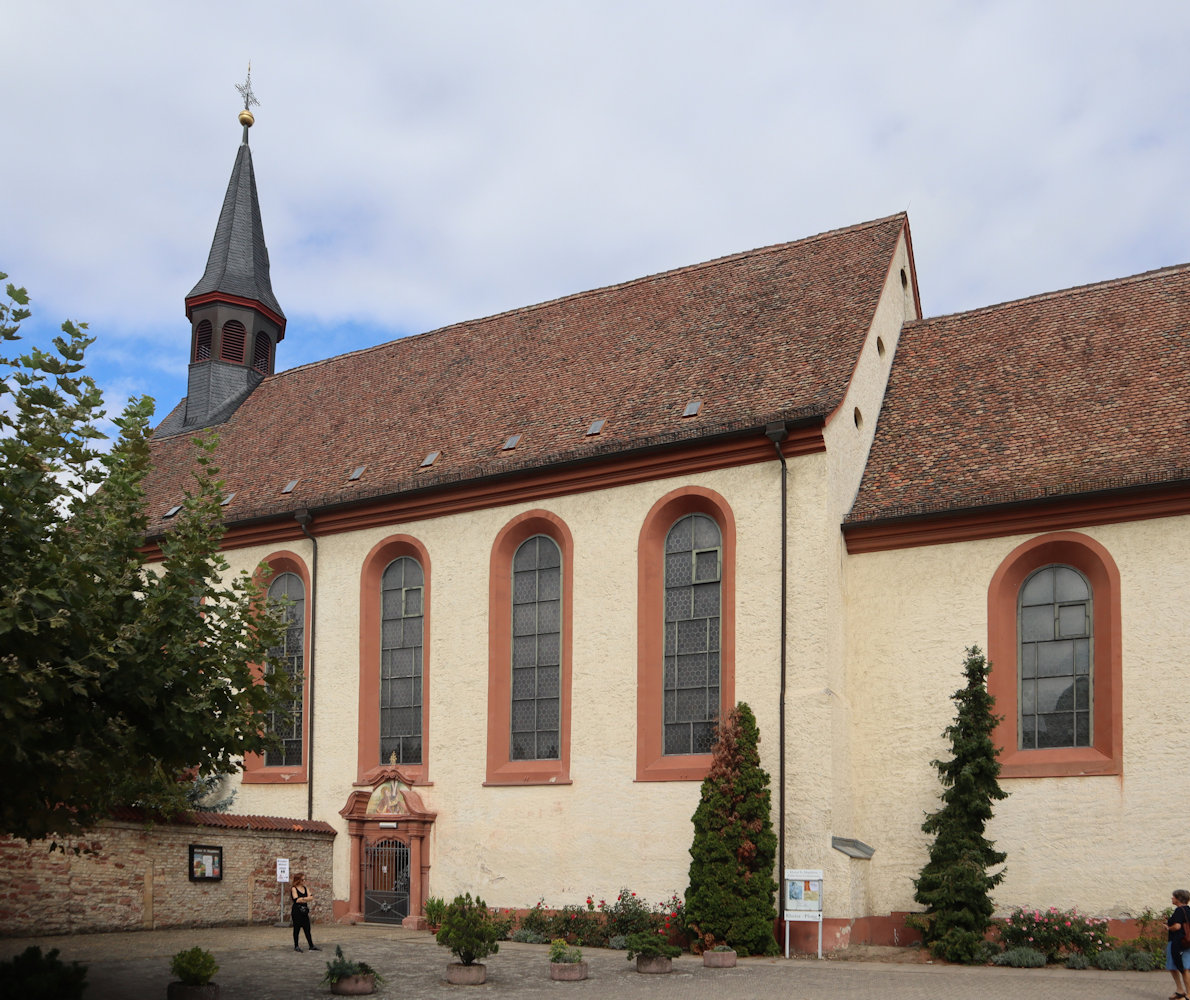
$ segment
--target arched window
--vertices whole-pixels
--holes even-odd
[[[268,335],[263,332],[257,332],[255,336],[253,355],[253,368],[264,377],[269,374],[270,341]]]
[[[193,362],[207,361],[211,358],[213,329],[210,321],[205,319],[196,325],[194,343],[194,353]]]
[[[246,337],[247,333],[244,324],[237,320],[230,320],[224,324],[221,331],[220,360],[235,363],[243,363],[245,358]]]
[[[735,521],[730,507],[720,494],[704,487],[688,486],[670,492],[655,503],[643,521],[638,543],[637,781],[691,781],[705,778],[710,766],[715,722],[735,704],[734,636],[735,616]]]
[[[1049,565],[1033,573],[1021,587],[1018,613],[1020,690],[1018,748],[1086,747],[1092,745],[1092,592],[1084,575],[1068,565]]]
[[[720,632],[722,537],[716,522],[704,513],[693,513],[680,518],[667,533],[665,563],[665,614],[663,706],[665,755],[711,753],[720,703]]]
[[[1120,573],[1107,549],[1095,539],[1077,532],[1054,532],[1022,542],[1003,559],[988,588],[988,687],[1000,719],[995,736],[1000,748],[1001,778],[1076,776],[1122,773],[1122,646]]]
[[[269,604],[277,607],[286,624],[284,636],[280,645],[270,650],[266,671],[284,670],[295,682],[295,697],[288,710],[275,712],[270,729],[282,738],[281,750],[265,753],[265,767],[284,766],[301,766],[303,759],[303,698],[302,694],[304,662],[305,613],[304,587],[302,581],[295,573],[285,572],[276,577],[269,585],[267,596]]]
[[[487,770],[486,785],[558,784],[570,782],[570,752],[573,560],[573,539],[567,526],[556,514],[543,510],[532,510],[514,517],[498,534],[492,546],[489,582],[489,648]]]
[[[512,568],[512,631],[511,644],[512,672],[510,744],[512,760],[553,760],[558,758],[560,747],[561,553],[557,544],[546,535],[536,535],[522,543],[516,550]]]
[[[424,623],[424,577],[421,565],[412,557],[402,556],[389,563],[381,580],[380,691],[379,703],[380,721],[379,764],[422,764],[422,682]]]

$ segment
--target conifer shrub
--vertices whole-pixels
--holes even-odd
[[[685,910],[686,928],[708,948],[724,942],[740,954],[774,955],[779,951],[774,933],[776,883],[773,878],[777,839],[772,827],[770,777],[760,764],[758,745],[760,738],[754,715],[747,704],[739,703],[719,725],[710,769],[702,785],[700,801],[693,816],[694,830]]]
[[[464,966],[474,964],[499,951],[498,932],[490,912],[483,900],[467,893],[456,897],[447,907],[436,935],[437,944],[449,948]]]
[[[966,649],[965,685],[952,696],[957,706],[955,721],[943,732],[951,744],[952,756],[948,761],[933,760],[943,787],[941,808],[928,816],[921,828],[934,837],[928,860],[915,883],[915,899],[926,906],[925,914],[913,923],[922,931],[924,942],[934,956],[950,962],[975,963],[985,961],[984,941],[994,912],[990,891],[1004,879],[1004,870],[989,874],[989,869],[1002,864],[1006,858],[984,835],[987,823],[993,815],[993,803],[1008,796],[999,785],[1000,762],[992,734],[999,718],[993,713],[994,699],[987,691],[988,662],[977,646]]]

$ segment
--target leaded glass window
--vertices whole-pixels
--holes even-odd
[[[547,760],[560,758],[562,562],[559,546],[547,535],[535,535],[517,547],[512,566],[512,662],[510,756],[512,760]]]
[[[287,572],[276,577],[269,586],[267,594],[268,603],[276,605],[286,624],[282,644],[269,650],[266,673],[282,668],[295,682],[295,697],[287,708],[273,712],[270,729],[282,738],[281,750],[265,752],[265,766],[301,766],[303,754],[303,718],[302,675],[304,667],[304,585],[296,574]]]
[[[411,557],[403,556],[390,563],[383,574],[381,586],[380,742],[379,762],[385,764],[395,761],[401,764],[422,764],[422,684],[424,625],[424,575],[421,565]]]
[[[720,528],[711,517],[697,513],[682,517],[670,528],[665,545],[664,676],[663,691],[664,753],[668,755],[710,753],[720,705],[720,650],[722,543]]]
[[[1092,641],[1092,590],[1085,576],[1070,566],[1050,565],[1032,574],[1021,587],[1018,609],[1020,708],[1020,749],[1092,746]]]

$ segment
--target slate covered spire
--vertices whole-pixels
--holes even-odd
[[[255,119],[249,107],[257,102],[251,90],[250,73],[244,85],[236,85],[244,99],[244,108],[238,115],[243,132],[203,276],[185,298],[186,314],[191,326],[187,399],[155,431],[158,437],[220,424],[228,420],[262,380],[275,372],[275,351],[284,336],[286,319],[272,290],[268,252],[263,232],[248,133]]]
[[[221,293],[257,302],[283,320],[284,314],[272,290],[268,252],[264,237],[251,153],[247,138],[248,124],[244,128],[244,139],[238,150],[216,228],[204,274],[185,299],[189,308],[194,298],[214,293]]]

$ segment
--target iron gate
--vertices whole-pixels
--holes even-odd
[[[399,923],[409,914],[409,893],[410,883],[408,846],[401,841],[390,840],[368,845],[365,852],[364,877],[364,918],[366,922]]]

